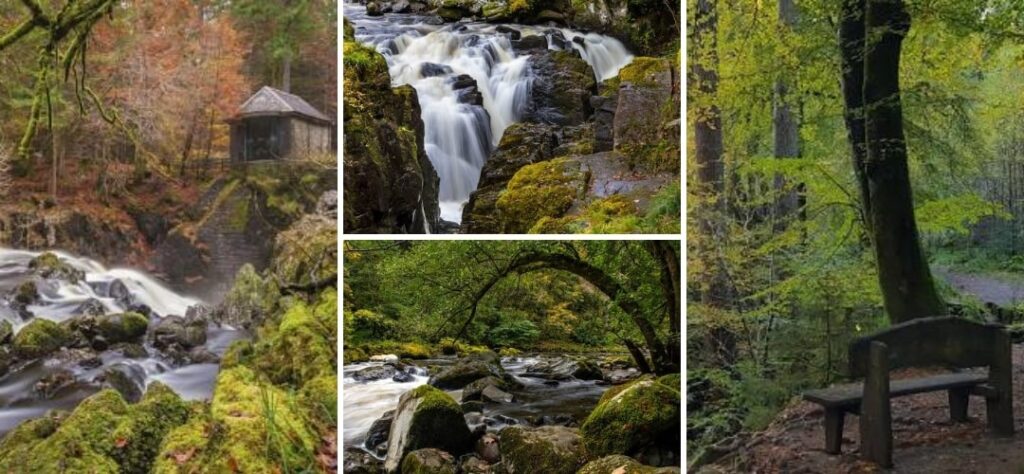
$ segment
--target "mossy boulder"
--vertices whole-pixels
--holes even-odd
[[[337,373],[336,359],[337,341],[337,292],[331,287],[320,295],[316,304],[312,306],[304,303],[297,303],[285,312],[280,324],[271,335],[258,343],[254,350],[258,354],[253,361],[254,366],[269,376],[274,383],[298,386],[319,376]]]
[[[241,365],[247,365],[254,356],[254,345],[251,340],[235,340],[230,344],[221,359],[221,368],[225,369]]]
[[[410,85],[392,89],[387,65],[383,57],[373,49],[347,39],[344,43],[344,85],[346,92],[343,98],[344,116],[344,201],[343,217],[345,230],[349,233],[419,233],[438,226],[440,211],[438,201],[439,179],[426,154],[424,143],[424,127],[416,91]]]
[[[472,450],[472,439],[460,406],[454,399],[442,391],[428,385],[423,385],[402,395],[392,423],[388,439],[388,450],[385,462],[385,469],[390,473],[398,472],[401,463],[410,452],[424,448],[436,448],[457,456]]]
[[[65,327],[52,321],[44,319],[35,319],[18,331],[13,340],[12,347],[15,355],[23,359],[31,359],[49,355],[67,344],[71,341],[71,332]]]
[[[488,376],[474,381],[470,383],[463,388],[462,397],[461,399],[463,402],[468,401],[480,400],[485,389],[492,386],[503,390],[509,390],[509,385],[506,381],[498,377],[492,376]]]
[[[149,319],[144,315],[134,312],[127,312],[125,313],[104,315],[96,317],[96,326],[99,334],[109,343],[132,342],[142,338],[146,333],[149,323]]]
[[[656,382],[671,388],[681,391],[681,381],[681,374],[670,374],[656,378]]]
[[[254,371],[246,367],[236,367],[221,372],[218,376],[209,411],[194,414],[187,423],[171,431],[164,440],[153,471],[157,473],[224,472],[246,472],[261,473],[280,472],[284,467],[313,467],[318,437],[298,408],[298,403],[291,394],[269,383]]]
[[[406,455],[401,464],[401,470],[402,474],[456,474],[456,469],[455,460],[452,455],[444,451],[432,448],[425,448],[413,451]]]
[[[501,447],[503,465],[512,473],[533,473],[572,474],[584,464],[587,456],[582,443],[578,429],[559,426],[544,426],[535,428],[518,426],[510,426],[501,431]]]
[[[148,386],[145,394],[139,403],[130,407],[129,413],[113,432],[114,447],[112,455],[119,465],[123,473],[147,473],[156,458],[165,435],[171,430],[182,425],[188,420],[190,413],[189,405],[168,387],[156,381]]]
[[[45,252],[30,260],[28,267],[36,274],[44,278],[49,278],[63,280],[73,284],[77,283],[85,278],[85,272],[76,268],[60,259],[57,255],[51,252]]]
[[[664,467],[658,468],[641,464],[634,459],[623,455],[611,455],[594,460],[588,463],[576,473],[579,474],[665,474],[680,473],[679,467]]]
[[[103,390],[81,402],[75,410],[63,420],[44,418],[24,423],[13,431],[0,446],[0,471],[7,472],[59,473],[73,472],[106,473],[120,473],[119,465],[109,454],[117,445],[112,435],[129,411],[129,406],[114,390]]]
[[[577,28],[607,34],[622,40],[632,51],[650,55],[661,55],[679,48],[679,30],[681,9],[655,0],[570,0],[564,12],[569,23]]]
[[[531,96],[525,115],[525,120],[541,123],[548,123],[563,126],[573,126],[583,124],[593,113],[590,98],[597,94],[596,78],[592,69],[575,51],[560,51],[544,50],[530,56],[530,63],[535,73],[535,79],[531,91]]]
[[[462,388],[474,381],[488,377],[493,376],[499,379],[507,380],[508,376],[500,364],[500,360],[496,354],[490,351],[468,355],[454,364],[445,368],[430,378],[428,384],[446,390]]]
[[[670,450],[678,449],[681,425],[680,392],[650,380],[643,380],[631,384],[610,398],[601,401],[582,424],[581,432],[587,451],[596,456],[615,454],[636,455],[656,447],[664,447]]]
[[[680,122],[679,117],[680,104],[678,68],[674,62],[664,58],[639,57],[621,70],[619,77],[621,84],[613,125],[614,149],[625,155],[632,167],[657,172],[668,172],[678,174],[681,164],[679,153]]]
[[[308,418],[324,431],[337,426],[337,375],[330,374],[319,376],[305,383],[300,390],[298,399],[300,404],[308,414]]]
[[[396,352],[398,356],[404,359],[427,359],[433,356],[433,351],[425,344],[414,342],[409,342],[401,345]]]
[[[11,341],[14,335],[13,331],[13,327],[10,321],[6,320],[2,320],[0,323],[0,344],[5,344]]]
[[[560,217],[570,210],[576,200],[582,197],[587,185],[587,176],[578,162],[564,158],[555,159],[525,166],[518,171],[509,182],[506,189],[500,195],[496,203],[501,229],[503,233],[525,233],[531,230],[539,220],[545,217],[554,218]]]

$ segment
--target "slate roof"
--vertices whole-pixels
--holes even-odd
[[[296,114],[327,122],[333,121],[299,96],[273,88],[269,86],[264,86],[252,96],[243,103],[237,117],[271,114]]]

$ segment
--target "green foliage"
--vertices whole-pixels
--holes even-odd
[[[506,322],[501,325],[490,330],[488,334],[488,338],[491,343],[498,347],[528,347],[539,336],[540,332],[535,324],[528,320],[515,320]]]

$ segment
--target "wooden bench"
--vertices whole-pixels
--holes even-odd
[[[955,317],[935,317],[918,319],[896,325],[875,334],[857,339],[849,347],[849,370],[851,378],[864,378],[864,383],[853,383],[804,392],[803,399],[822,405],[825,410],[825,451],[831,454],[840,454],[845,413],[859,414],[861,457],[885,467],[892,466],[891,398],[928,392],[948,391],[950,419],[957,422],[966,421],[970,395],[984,396],[986,403],[988,428],[998,436],[1012,436],[1014,431],[1012,408],[1012,370],[1010,338],[1000,325],[978,323]],[[912,367],[944,367],[950,369],[967,369],[987,367],[988,371],[978,370],[945,373],[919,378],[890,381],[889,371]]]

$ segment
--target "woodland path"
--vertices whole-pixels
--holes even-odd
[[[1005,307],[1010,307],[1024,302],[1024,278],[1016,277],[1008,274],[988,273],[973,273],[942,266],[937,266],[932,268],[935,275],[945,281],[959,292],[975,296],[983,302],[988,302]]]

